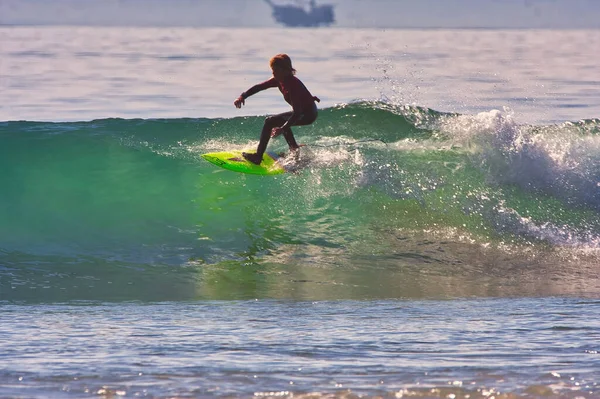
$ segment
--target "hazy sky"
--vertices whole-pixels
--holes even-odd
[[[337,22],[335,26],[346,27],[402,28],[434,27],[533,28],[600,28],[600,0],[317,0],[317,4],[334,4]],[[277,26],[272,17],[270,6],[263,0],[0,0],[0,24],[51,24],[74,25],[191,26],[273,27]],[[272,0],[278,4],[291,4],[295,0]]]

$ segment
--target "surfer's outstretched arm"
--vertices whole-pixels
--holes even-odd
[[[242,105],[245,105],[245,99],[259,92],[267,89],[273,87],[277,87],[278,85],[277,81],[273,78],[255,85],[246,91],[241,94],[234,102],[235,107],[240,109]]]

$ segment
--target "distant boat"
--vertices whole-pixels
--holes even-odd
[[[308,3],[308,9],[300,5],[279,5],[275,4],[270,0],[265,0],[272,10],[272,15],[277,22],[284,25],[292,27],[309,27],[328,26],[335,22],[333,6],[328,4],[322,5],[316,5],[314,0],[310,0]]]

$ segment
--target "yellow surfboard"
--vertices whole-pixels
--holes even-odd
[[[260,165],[257,165],[246,160],[242,155],[242,151],[238,150],[231,150],[229,151],[217,152],[202,154],[201,157],[209,162],[222,168],[241,173],[261,175],[274,175],[281,174],[286,172],[285,168],[278,162],[279,157],[276,154],[268,152],[263,155],[263,159]]]

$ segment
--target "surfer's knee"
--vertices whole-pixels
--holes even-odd
[[[283,126],[282,125],[288,120],[278,115],[272,115],[265,118],[265,126],[269,126],[270,128]]]
[[[265,119],[265,125],[272,126],[270,127],[275,127],[276,125],[276,120],[277,118],[273,116],[267,116]]]

